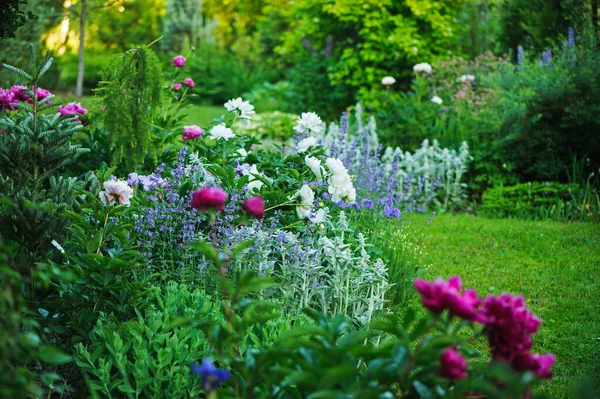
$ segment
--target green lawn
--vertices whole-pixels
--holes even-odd
[[[420,278],[431,279],[439,276],[448,277],[454,274],[462,276],[464,286],[475,288],[482,295],[508,292],[524,295],[530,308],[544,321],[535,337],[534,351],[543,353],[550,352],[556,354],[555,377],[553,381],[543,383],[537,390],[551,398],[567,398],[572,383],[587,375],[600,385],[600,282],[600,224],[562,223],[547,221],[495,220],[466,215],[443,215],[435,217],[427,226],[423,217],[415,217],[410,228],[425,248],[424,263],[431,265],[420,272]]]
[[[187,115],[184,120],[184,124],[194,124],[199,126],[204,127],[211,122],[215,118],[220,116],[226,113],[225,108],[221,106],[203,105],[195,105],[185,109],[187,110],[185,112]]]

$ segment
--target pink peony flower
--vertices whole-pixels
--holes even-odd
[[[80,103],[77,103],[73,102],[59,108],[58,112],[63,116],[84,115],[88,112],[88,110],[82,107]],[[77,122],[79,121],[79,118],[75,118],[74,121]]]
[[[133,189],[128,186],[127,182],[118,180],[112,180],[104,182],[104,187],[105,191],[101,191],[99,195],[100,198],[103,203],[111,205],[117,202],[121,204],[129,206],[130,204],[130,199],[133,194]]]
[[[481,303],[474,290],[467,290],[462,293],[460,292],[462,283],[459,276],[453,276],[448,281],[438,278],[433,282],[429,282],[419,279],[414,280],[414,285],[421,296],[423,305],[429,310],[438,314],[448,309],[452,314],[464,319],[472,321],[476,321],[478,317],[477,308]]]
[[[29,89],[25,86],[13,85],[10,89],[14,94],[14,95],[17,100],[25,102],[29,100],[29,96],[21,91],[23,90],[27,90]]]
[[[178,91],[182,88],[182,84],[178,83],[174,83],[173,86],[173,88],[177,91]]]
[[[184,126],[183,129],[184,133],[181,138],[185,141],[192,139],[196,139],[201,137],[203,133],[203,129],[202,129],[196,125],[193,125],[189,126]]]
[[[258,219],[262,219],[264,217],[265,209],[263,198],[258,196],[247,199],[242,205],[242,209],[247,212],[254,217]]]
[[[533,342],[532,335],[538,331],[538,327],[541,322],[526,306],[524,298],[520,296],[515,296],[505,293],[498,297],[492,296],[487,297],[484,302],[478,318],[478,322],[482,323],[487,334],[493,359],[511,362],[518,356],[529,353],[532,347]]]
[[[172,61],[175,67],[179,69],[180,68],[184,67],[186,63],[186,59],[184,56],[180,55],[176,56],[175,56]]]
[[[460,353],[454,348],[449,348],[444,350],[440,358],[440,376],[452,380],[456,380],[465,379],[467,376],[467,371],[468,363]]]
[[[59,108],[58,112],[63,116],[68,115],[78,115],[76,114],[84,115],[88,112],[87,109],[83,108],[80,103],[77,103],[73,102]]]
[[[553,379],[553,374],[551,368],[554,364],[556,360],[555,356],[551,354],[541,355],[528,353],[523,355],[519,355],[514,358],[513,363],[514,368],[520,371],[530,371],[536,374],[537,377],[541,379]]]
[[[198,210],[203,211],[210,209],[214,209],[217,211],[221,211],[225,209],[224,204],[228,197],[227,193],[217,187],[212,188],[207,188],[196,190],[193,194],[192,199],[189,204],[194,208]]]
[[[45,89],[37,87],[37,100],[40,101],[44,100],[46,98],[52,95],[52,93]],[[31,104],[32,103],[33,103],[32,99],[28,97],[27,101]],[[49,103],[49,101],[45,102],[48,103]]]
[[[19,100],[15,98],[15,95],[13,91],[9,90],[5,90],[0,88],[0,111],[7,110],[12,110],[17,109],[12,105],[19,103]]]
[[[190,87],[193,88],[195,85],[194,81],[190,78],[185,78],[183,82]]]

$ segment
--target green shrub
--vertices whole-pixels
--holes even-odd
[[[16,110],[0,114],[0,163],[0,238],[20,245],[22,255],[31,260],[40,261],[51,247],[51,241],[63,237],[67,221],[59,215],[62,211],[77,208],[78,202],[76,195],[76,179],[65,178],[59,175],[67,164],[75,161],[79,155],[87,151],[79,146],[71,144],[72,136],[83,127],[72,118],[60,117],[56,110],[59,103],[52,103],[53,95],[48,96],[44,102],[39,101],[30,90],[25,93],[31,98],[35,98],[31,105],[22,102],[15,105]],[[34,91],[38,88],[39,79],[51,67],[52,59],[49,52],[39,64],[32,45],[32,57],[30,74],[4,63],[3,67],[28,80]],[[26,261],[21,272],[30,275],[30,266]]]
[[[195,91],[200,94],[199,101],[221,105],[230,99],[250,91],[254,86],[272,79],[274,71],[255,60],[242,57],[232,51],[208,45],[197,48],[189,61],[191,77],[196,79]]]
[[[141,396],[147,398],[183,398],[198,397],[201,392],[200,382],[191,376],[190,365],[206,356],[209,348],[206,337],[202,331],[191,325],[172,328],[172,319],[177,316],[192,317],[200,319],[215,319],[219,317],[217,305],[201,291],[190,289],[186,286],[172,283],[165,286],[164,293],[158,288],[153,291],[157,294],[158,305],[149,307],[134,320],[123,322],[117,317],[102,316],[91,333],[89,345],[78,344],[75,348],[76,356],[75,361],[90,377],[89,389],[104,398],[137,398]]]
[[[117,167],[118,172],[129,172],[135,170],[146,163],[151,170],[157,161],[157,155],[154,150],[153,143],[154,138],[150,127],[154,113],[161,103],[163,76],[158,57],[149,47],[143,46],[127,51],[121,56],[113,60],[105,72],[103,83],[99,90],[105,108],[102,114],[104,125],[111,134],[112,144],[112,155],[111,164]]]
[[[507,187],[502,186],[489,189],[483,194],[483,202],[479,210],[484,215],[491,217],[500,217],[534,219],[543,219],[547,218],[558,219],[570,219],[576,217],[577,204],[575,200],[582,189],[576,184],[562,184],[554,182],[531,182]]]

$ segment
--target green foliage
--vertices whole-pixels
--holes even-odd
[[[74,342],[86,341],[90,330],[97,320],[101,312],[107,314],[115,314],[121,321],[135,317],[135,308],[143,309],[143,303],[150,304],[143,297],[150,277],[134,244],[128,234],[131,227],[123,222],[127,217],[127,208],[123,206],[105,206],[98,198],[100,180],[91,174],[88,178],[93,192],[85,192],[84,197],[86,201],[78,213],[67,211],[66,216],[71,223],[67,237],[63,245],[63,258],[59,268],[71,274],[71,279],[54,283],[57,295],[50,297],[44,305],[47,309],[59,314],[59,331],[66,327],[70,334],[70,340]],[[114,170],[104,168],[102,173],[98,173],[101,179],[107,178]],[[49,262],[50,267],[58,267],[57,263]]]
[[[270,80],[274,77],[274,71],[270,68],[266,67],[264,59],[256,59],[256,54],[239,54],[231,50],[225,49],[212,45],[202,45],[196,49],[189,61],[191,65],[190,73],[192,77],[198,77],[195,81],[196,85],[195,90],[201,94],[199,98],[200,102],[222,105],[227,101],[251,90],[254,86]]]
[[[594,166],[600,163],[600,139],[597,133],[600,129],[600,122],[597,117],[600,110],[600,55],[594,41],[574,48],[556,48],[550,65],[542,65],[536,60],[531,58],[516,70],[507,70],[501,82],[502,94],[500,110],[503,114],[503,123],[501,127],[501,138],[494,147],[502,154],[504,161],[513,165],[522,181],[532,181],[555,180],[566,182],[568,169],[574,156],[580,159],[589,158]]]
[[[163,21],[163,38],[160,43],[161,48],[169,52],[181,51],[179,52],[187,51],[196,46],[201,42],[211,41],[210,34],[214,24],[208,21],[204,14],[203,5],[203,0],[166,0],[166,12]]]
[[[189,317],[201,319],[219,320],[219,307],[203,292],[189,288],[185,285],[171,283],[162,288],[154,287],[151,292],[157,297],[157,304],[148,307],[143,311],[136,311],[138,318],[124,322],[120,317],[101,316],[90,334],[90,342],[86,345],[80,343],[75,347],[76,355],[75,361],[90,378],[88,385],[91,392],[103,398],[136,398],[140,396],[150,398],[184,398],[197,397],[201,392],[200,384],[190,374],[190,365],[208,354],[209,346],[206,337],[202,331],[190,325],[171,328],[173,317]]]
[[[2,39],[0,33],[0,63],[9,63],[13,65],[23,65],[29,63],[29,52],[26,50],[29,43],[39,44],[43,36],[49,27],[53,27],[60,23],[63,16],[61,8],[63,5],[57,6],[57,0],[28,0],[26,3],[21,1],[19,7],[27,14],[31,13],[36,15],[38,19],[32,20],[28,20],[23,27],[15,32],[15,37],[8,39],[6,38]],[[27,80],[21,78],[9,71],[0,68],[0,87],[6,87],[15,84],[27,84]],[[59,70],[56,66],[41,78],[40,85],[50,89],[54,88],[51,83],[56,83]],[[8,20],[4,18],[0,18],[0,25]],[[1,7],[0,14],[4,11],[5,7]],[[7,0],[12,3],[14,0]]]
[[[301,38],[306,38],[317,48],[325,48],[327,40],[332,40],[334,64],[329,72],[332,83],[336,85],[344,83],[354,88],[362,98],[379,87],[384,76],[393,75],[397,78],[407,78],[408,72],[398,74],[398,70],[416,63],[430,60],[433,56],[445,53],[452,45],[452,31],[456,30],[455,15],[465,1],[455,0],[442,2],[429,0],[402,2],[372,0],[366,1],[323,1],[311,0],[281,5],[282,11],[289,19],[290,28],[282,34],[282,44],[277,50],[283,54],[299,53]]]
[[[7,251],[3,247],[0,256],[0,367],[3,371],[0,375],[0,397],[7,398],[23,398],[41,395],[41,390],[36,381],[36,374],[25,367],[40,342],[39,336],[33,331],[26,332],[22,327],[26,324],[29,330],[37,324],[28,314],[24,298],[20,294],[23,282],[21,276],[12,269],[6,265]]]
[[[90,92],[97,87],[102,80],[106,68],[110,61],[118,55],[114,52],[102,51],[87,51],[85,55],[85,61],[84,88]],[[66,53],[59,58],[60,66],[60,75],[55,85],[60,89],[68,89],[74,87],[77,79],[78,67],[77,55],[73,53]]]
[[[10,202],[4,202],[0,211],[0,236],[19,244],[24,254],[31,259],[40,260],[42,256],[50,247],[51,239],[60,239],[68,222],[59,215],[62,211],[75,208],[77,204],[75,193],[76,180],[64,178],[56,175],[66,165],[76,160],[78,156],[86,151],[77,145],[71,145],[72,136],[82,127],[72,117],[64,118],[57,113],[49,114],[42,112],[54,108],[59,104],[52,102],[52,96],[47,97],[42,104],[32,92],[37,90],[39,78],[47,72],[53,62],[49,52],[39,64],[31,45],[32,55],[31,74],[10,65],[2,64],[5,68],[28,80],[33,87],[33,91],[27,89],[26,94],[34,99],[31,105],[20,103],[16,105],[19,112],[8,112],[0,118],[0,130],[5,131],[0,137],[0,198],[10,198]]]
[[[479,209],[483,215],[491,217],[568,220],[577,219],[598,218],[598,198],[591,205],[596,206],[590,209],[582,209],[579,200],[583,189],[578,184],[562,184],[554,182],[533,182],[513,186],[489,188],[483,195],[483,202]]]
[[[286,77],[289,81],[291,86],[291,95],[293,100],[290,104],[290,111],[298,114],[309,111],[316,112],[325,120],[336,120],[343,111],[348,107],[356,92],[356,88],[349,86],[345,80],[334,81],[329,73],[336,65],[336,60],[316,53],[310,54],[305,53],[297,57],[293,66],[288,72]]]
[[[98,91],[104,104],[103,121],[106,128],[111,134],[113,147],[111,164],[117,167],[119,172],[127,172],[135,170],[146,163],[151,167],[156,163],[156,153],[152,151],[153,137],[150,126],[153,115],[161,100],[162,81],[163,77],[158,58],[149,47],[138,47],[128,51],[109,65],[101,86]]]
[[[30,12],[25,13],[20,7],[28,3],[20,0],[7,0],[0,10],[0,40],[15,37],[15,31],[29,20],[35,20],[37,17]]]
[[[518,45],[526,45],[539,51],[556,39],[557,32],[566,33],[568,27],[574,27],[581,33],[590,22],[588,14],[590,16],[589,7],[593,0],[554,0],[550,1],[542,0],[507,0],[499,5],[499,17],[501,29],[498,39],[503,46],[502,51],[515,51]]]

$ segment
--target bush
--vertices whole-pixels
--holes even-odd
[[[254,86],[274,78],[273,72],[258,61],[241,57],[231,51],[208,45],[204,45],[196,49],[190,60],[191,67],[190,74],[201,78],[196,81],[196,92],[201,93],[199,101],[221,105],[230,99],[237,96],[241,93],[249,92]]]
[[[190,370],[191,364],[208,355],[209,347],[204,332],[192,326],[172,327],[172,318],[177,316],[204,319],[219,319],[218,305],[202,292],[198,290],[190,290],[187,286],[170,283],[163,290],[159,288],[154,289],[159,305],[149,307],[143,312],[138,312],[138,319],[122,322],[119,317],[102,316],[90,334],[90,341],[88,345],[79,344],[75,346],[76,356],[75,361],[90,377],[89,390],[105,398],[116,397],[136,398],[141,395],[147,398],[184,398],[197,397],[201,392],[200,384],[191,377]]]
[[[479,209],[483,215],[491,217],[523,218],[528,219],[544,219],[548,218],[560,220],[578,218],[578,209],[579,205],[575,200],[580,194],[582,189],[576,184],[564,184],[553,182],[532,182],[506,187],[497,187],[489,189],[483,193],[483,202]]]

